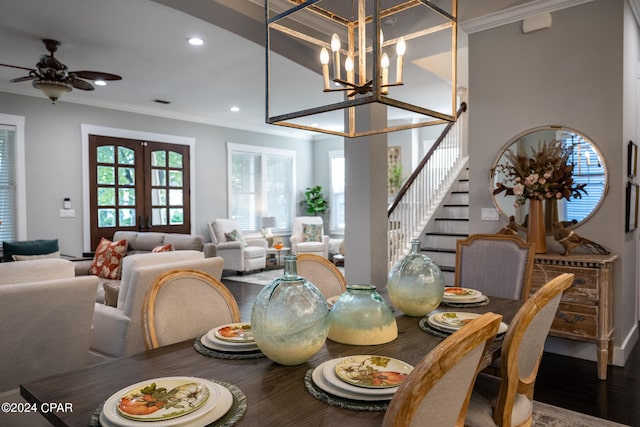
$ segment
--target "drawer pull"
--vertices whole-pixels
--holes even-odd
[[[584,285],[588,282],[585,279],[581,278],[574,278],[574,280],[572,284],[572,286],[579,286]]]
[[[568,315],[566,313],[562,312],[557,312],[556,316],[568,323],[576,323],[582,321],[583,321],[587,318],[584,316],[578,315],[574,315],[572,319],[570,319]]]

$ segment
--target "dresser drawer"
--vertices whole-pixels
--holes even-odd
[[[598,315],[599,311],[597,306],[593,305],[588,305],[564,303],[560,303],[551,327],[550,335],[567,338],[589,341],[595,341],[597,335]]]
[[[599,296],[598,292],[599,274],[599,269],[591,268],[561,266],[540,264],[536,263],[534,266],[531,282],[531,293],[533,293],[543,286],[546,282],[563,273],[571,273],[575,275],[572,285],[564,294],[561,302],[570,303],[589,304],[594,305],[598,303]]]

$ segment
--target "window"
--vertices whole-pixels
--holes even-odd
[[[22,240],[26,238],[25,179],[24,172],[24,117],[0,114],[0,241]]]
[[[228,143],[229,203],[229,217],[237,220],[243,232],[258,232],[261,228],[261,217],[271,216],[276,218],[276,226],[273,231],[286,231],[290,229],[294,208],[294,199],[295,152],[292,151]]]
[[[330,172],[331,176],[330,197],[330,228],[331,232],[344,232],[345,226],[345,164],[344,151],[329,151],[330,161]]]

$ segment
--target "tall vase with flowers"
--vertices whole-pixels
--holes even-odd
[[[542,205],[543,200],[555,200],[581,198],[583,194],[587,194],[586,183],[576,183],[573,178],[574,165],[569,160],[571,153],[571,147],[566,147],[559,139],[548,142],[539,142],[537,148],[531,147],[529,156],[508,150],[505,155],[508,162],[497,165],[495,172],[504,177],[503,181],[497,183],[493,195],[502,194],[516,196],[515,207],[521,206],[529,199],[529,216],[527,224],[527,241],[536,244],[536,253],[546,253],[546,242],[544,220]]]

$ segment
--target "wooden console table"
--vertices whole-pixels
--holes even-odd
[[[551,336],[596,343],[597,349],[598,378],[605,381],[607,374],[607,367],[610,361],[609,353],[614,331],[612,318],[613,304],[613,263],[618,255],[574,254],[565,256],[557,253],[536,254],[531,284],[531,295],[548,281],[563,273],[574,273],[575,277],[572,285],[565,293],[562,298],[550,331]]]

